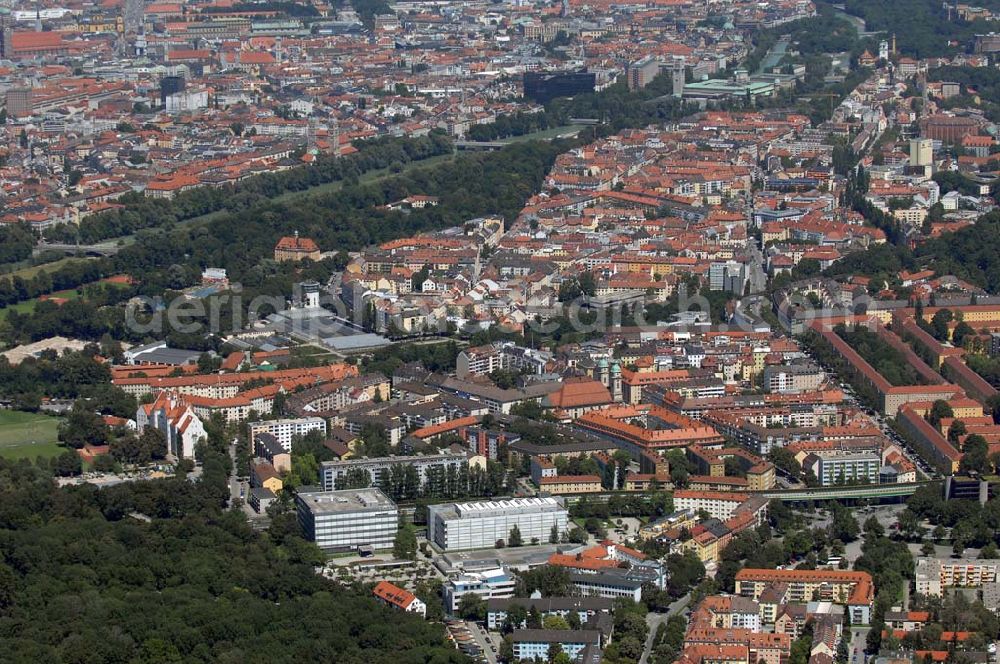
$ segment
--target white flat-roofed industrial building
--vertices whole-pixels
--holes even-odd
[[[494,548],[498,539],[507,544],[512,528],[516,525],[525,545],[536,539],[540,542],[548,542],[554,525],[560,536],[566,531],[569,514],[561,502],[551,497],[540,498],[521,498],[506,500],[433,505],[428,507],[428,539],[443,550]]]
[[[394,502],[377,488],[351,490],[303,492],[296,496],[297,514],[305,537],[324,549],[345,550],[367,547],[375,549],[388,549],[392,547],[398,528],[398,509]]]

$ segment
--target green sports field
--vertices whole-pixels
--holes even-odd
[[[38,456],[55,457],[66,449],[57,443],[57,431],[60,420],[51,416],[8,410],[0,410],[0,456],[8,458],[34,458]]]

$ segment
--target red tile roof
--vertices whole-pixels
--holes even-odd
[[[412,436],[422,439],[428,438],[465,427],[477,424],[480,420],[480,416],[470,416],[461,418],[419,428],[412,432]]]
[[[547,404],[554,408],[572,408],[584,406],[591,406],[608,404],[612,402],[611,394],[601,382],[591,379],[580,377],[567,379],[559,390],[547,396]]]
[[[279,240],[275,248],[278,250],[290,251],[313,252],[319,251],[319,247],[312,239],[308,238],[293,236],[285,236]]]
[[[63,43],[62,34],[55,32],[14,32],[11,36],[11,45],[14,51],[24,51],[41,50],[60,47]]]
[[[387,581],[380,581],[373,589],[373,595],[377,598],[385,602],[404,610],[416,599],[414,594]]]

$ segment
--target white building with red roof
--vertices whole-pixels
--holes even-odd
[[[412,593],[387,581],[380,581],[373,589],[373,594],[378,601],[407,612],[418,613],[421,617],[425,617],[426,613],[426,604]]]
[[[166,437],[168,459],[194,458],[195,445],[206,436],[203,424],[192,406],[177,393],[165,391],[160,391],[152,403],[142,405],[138,408],[136,419],[137,428],[140,433],[147,427],[153,427],[161,431]]]

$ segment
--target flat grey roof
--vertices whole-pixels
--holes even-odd
[[[601,633],[595,630],[557,630],[535,629],[513,630],[513,642],[548,643],[600,643]]]
[[[375,488],[333,491],[306,492],[298,494],[297,501],[308,509],[314,514],[324,514],[347,513],[363,511],[379,511],[396,508],[396,504],[380,490]]]
[[[325,337],[321,340],[323,344],[335,350],[355,350],[381,347],[393,343],[388,339],[376,334],[368,333],[366,334],[354,334],[345,336],[333,337]]]
[[[143,351],[135,355],[135,360],[145,363],[180,365],[197,361],[201,353],[198,351],[168,348],[160,348],[152,350]]]

